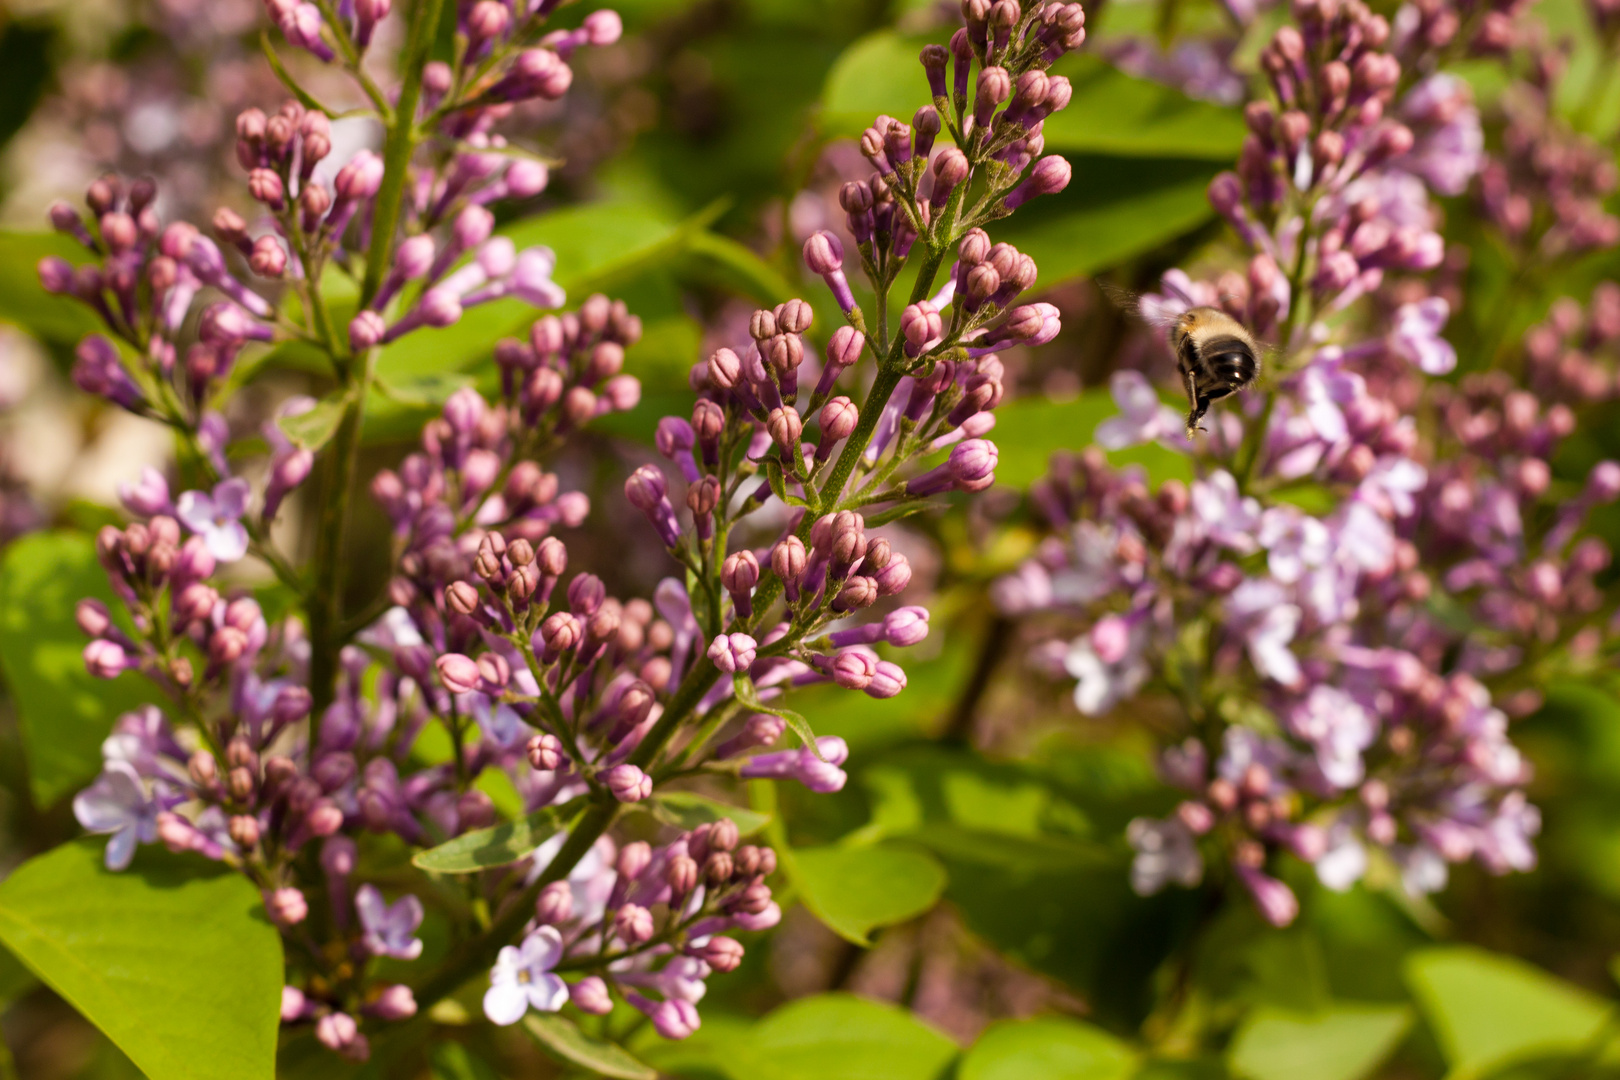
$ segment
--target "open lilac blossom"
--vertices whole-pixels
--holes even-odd
[[[74,797],[73,804],[75,817],[86,831],[95,834],[111,834],[105,853],[105,864],[109,870],[122,870],[128,867],[139,843],[151,843],[157,840],[157,816],[162,808],[160,802],[152,796],[132,765],[121,760],[108,763],[95,783]]]
[[[1185,446],[1184,423],[1180,415],[1160,399],[1157,392],[1143,375],[1134,371],[1120,371],[1111,376],[1110,391],[1121,412],[1099,424],[1093,436],[1097,444],[1107,449],[1119,449],[1148,442],[1162,441],[1175,445]]]
[[[355,905],[359,915],[365,948],[374,955],[391,957],[402,960],[413,960],[422,954],[423,942],[414,935],[424,916],[421,902],[413,895],[406,895],[390,906],[375,885],[362,885],[355,895]]]
[[[250,540],[247,529],[240,520],[245,514],[249,489],[246,480],[234,478],[217,484],[211,492],[191,491],[182,492],[177,502],[176,516],[189,530],[203,538],[209,551],[218,562],[227,563],[239,560],[247,554]]]
[[[557,1012],[569,999],[568,985],[551,971],[563,956],[563,943],[557,929],[543,925],[525,937],[520,946],[502,948],[498,959],[490,974],[490,986],[483,998],[484,1013],[494,1024],[509,1025],[518,1022],[531,1007],[541,1012]]]

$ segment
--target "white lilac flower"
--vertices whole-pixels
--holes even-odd
[[[552,971],[563,955],[563,943],[559,932],[552,926],[542,926],[527,936],[518,947],[508,946],[502,948],[490,976],[491,984],[484,997],[483,1006],[488,1019],[498,1025],[510,1025],[519,1022],[531,1007],[544,1012],[556,1012],[569,1000],[568,985]]]

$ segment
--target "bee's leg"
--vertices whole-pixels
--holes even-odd
[[[1198,421],[1207,409],[1207,403],[1200,399],[1195,376],[1190,367],[1183,364],[1179,366],[1184,380],[1184,386],[1190,406],[1187,422],[1186,434],[1189,441],[1199,429]]]
[[[1196,398],[1195,402],[1188,415],[1186,425],[1186,435],[1189,441],[1193,439],[1194,435],[1203,429],[1199,422],[1206,413],[1210,403],[1208,398],[1200,395]]]

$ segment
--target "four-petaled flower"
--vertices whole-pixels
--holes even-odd
[[[195,490],[182,493],[177,504],[177,515],[182,523],[204,539],[210,553],[220,562],[238,561],[246,555],[249,544],[249,533],[240,520],[245,514],[249,490],[247,482],[239,477],[218,483],[210,493]]]
[[[423,907],[415,895],[407,895],[389,906],[375,886],[366,884],[357,891],[355,901],[364,934],[363,943],[372,954],[411,961],[421,955],[423,947],[422,939],[412,936],[423,920]]]
[[[133,765],[122,759],[107,762],[96,782],[76,796],[73,803],[75,816],[86,831],[93,834],[111,834],[105,853],[105,864],[109,870],[123,870],[130,864],[138,843],[151,843],[157,839],[156,819],[163,806],[147,790]]]
[[[484,998],[484,1011],[489,1020],[498,1025],[510,1025],[520,1020],[531,1006],[540,1011],[556,1013],[569,998],[568,985],[552,971],[563,955],[563,943],[559,932],[551,926],[543,926],[526,937],[519,947],[507,946],[502,948],[490,976],[491,985]]]
[[[1162,441],[1183,449],[1188,448],[1182,419],[1175,410],[1162,402],[1154,388],[1139,371],[1123,370],[1115,373],[1110,380],[1110,391],[1121,413],[1103,421],[1096,429],[1094,438],[1098,445],[1111,450],[1120,449],[1147,442]]]

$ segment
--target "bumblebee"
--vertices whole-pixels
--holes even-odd
[[[1225,312],[1215,307],[1199,306],[1188,309],[1170,323],[1169,335],[1188,398],[1187,435],[1189,439],[1202,428],[1201,421],[1212,403],[1253,385],[1259,372],[1261,348],[1244,326]]]

